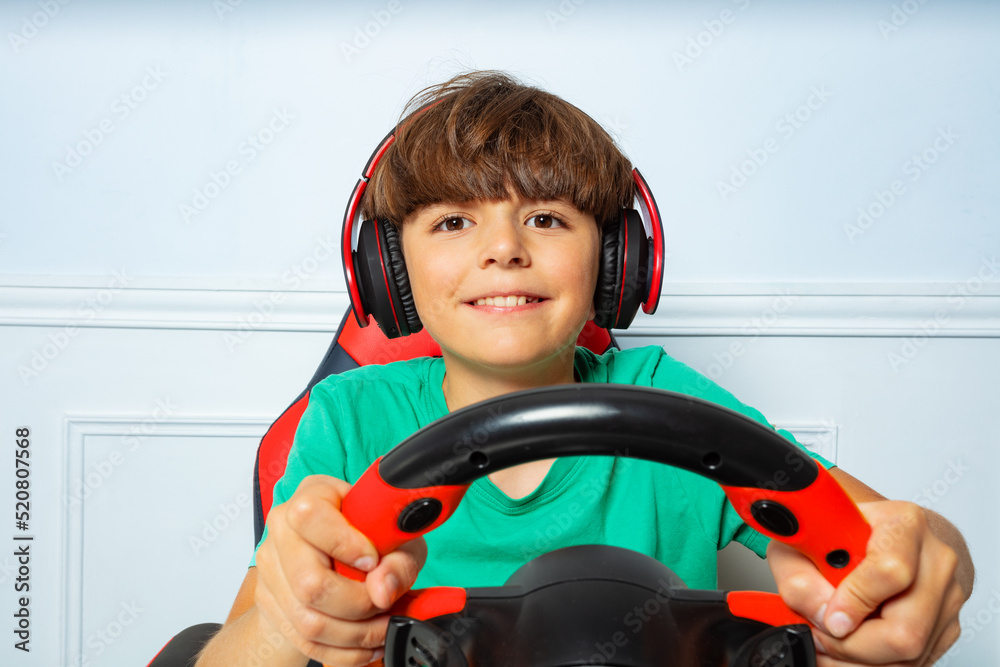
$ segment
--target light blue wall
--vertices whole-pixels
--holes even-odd
[[[347,196],[362,164],[412,93],[465,67],[505,69],[563,96],[604,122],[651,182],[665,216],[670,254],[667,277],[669,282],[874,281],[956,281],[970,277],[985,254],[1000,249],[1000,203],[997,124],[1000,105],[1000,13],[996,2],[860,2],[837,4],[749,1],[699,3],[521,2],[280,3],[245,0],[129,3],[125,2],[5,2],[0,8],[0,73],[3,79],[0,275],[109,275],[114,268],[149,277],[195,276],[217,284],[237,277],[275,283],[316,239],[337,231]],[[241,170],[205,209],[185,222],[181,211],[232,160]],[[244,141],[272,123],[276,110],[289,113],[288,125],[256,155]],[[856,229],[859,206],[879,213],[879,193],[890,206],[865,229]],[[311,277],[341,284],[340,264],[332,260]],[[85,151],[98,144],[68,172],[58,167],[74,147]],[[925,153],[933,163],[917,168],[911,157]]]

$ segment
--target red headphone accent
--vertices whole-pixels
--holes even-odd
[[[652,259],[652,266],[648,294],[642,305],[643,311],[648,314],[652,314],[656,311],[661,294],[665,253],[661,219],[657,204],[647,183],[639,171],[633,168],[633,178],[637,186],[642,216],[647,232],[652,232],[651,242],[652,246],[650,255]]]
[[[358,324],[362,327],[367,326],[370,314],[361,296],[355,271],[353,252],[357,242],[355,229],[360,207],[361,198],[372,174],[382,156],[395,139],[395,128],[382,141],[372,154],[366,164],[349,200],[345,213],[342,231],[342,241],[343,263],[345,278],[351,302]]]

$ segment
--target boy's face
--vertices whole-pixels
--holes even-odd
[[[600,235],[593,215],[583,213],[564,200],[535,201],[513,198],[501,201],[475,201],[463,203],[440,203],[421,208],[406,218],[402,226],[401,239],[414,301],[422,323],[447,356],[452,354],[468,362],[509,371],[543,364],[556,358],[572,346],[587,321],[595,316],[593,304],[600,252]]]

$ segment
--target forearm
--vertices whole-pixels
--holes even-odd
[[[265,665],[269,667],[305,667],[310,660],[296,649],[287,638],[277,631],[264,629],[256,607],[252,607],[238,618],[228,622],[206,645],[199,655],[195,667],[228,667],[232,665]]]
[[[955,577],[965,594],[965,599],[969,598],[973,589],[975,574],[974,567],[968,547],[963,537],[957,528],[943,516],[934,511],[924,508],[928,521],[928,525],[935,536],[954,550],[958,558]]]

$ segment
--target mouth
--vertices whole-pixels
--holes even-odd
[[[540,297],[523,295],[501,295],[499,296],[483,297],[469,302],[470,305],[477,306],[486,306],[511,308],[544,301],[545,299]]]

